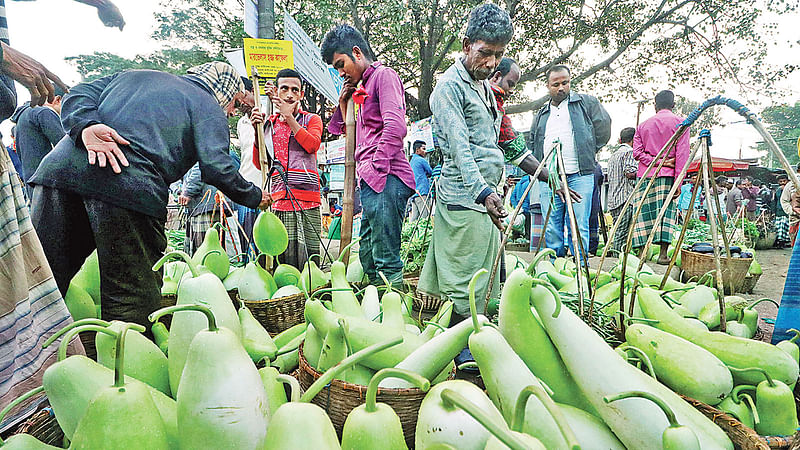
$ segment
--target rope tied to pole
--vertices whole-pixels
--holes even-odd
[[[713,106],[724,105],[732,109],[738,114],[747,119],[749,124],[751,117],[751,113],[749,109],[737,100],[725,98],[719,95],[708,99],[688,115],[686,119],[678,125],[678,127],[683,126],[690,127],[700,116],[705,110]]]

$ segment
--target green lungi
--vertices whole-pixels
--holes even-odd
[[[421,292],[453,301],[455,313],[464,316],[470,315],[468,285],[474,274],[483,267],[490,272],[499,247],[500,241],[500,232],[493,224],[488,214],[472,210],[448,210],[446,206],[437,201],[433,234],[419,282],[418,288]],[[485,309],[485,301],[489,278],[488,274],[479,279],[476,286],[476,295],[477,311],[482,314]],[[496,298],[500,296],[499,277],[496,273],[492,289],[491,298]]]
[[[644,247],[651,234],[654,234],[653,244],[671,243],[673,230],[677,228],[676,200],[669,196],[669,192],[674,182],[674,177],[657,177],[650,191],[647,195],[633,231],[632,248]],[[640,186],[636,193],[636,206],[641,201],[649,180],[645,180]],[[656,222],[658,214],[665,202],[669,204],[664,217],[660,222]]]

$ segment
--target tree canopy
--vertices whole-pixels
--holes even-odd
[[[630,99],[650,96],[658,89],[683,85],[693,86],[705,94],[717,93],[719,83],[736,83],[745,92],[769,93],[772,85],[796,67],[789,64],[776,68],[766,63],[767,42],[773,38],[774,26],[763,21],[764,12],[785,13],[797,8],[792,1],[778,0],[756,4],[749,0],[558,0],[552,3],[532,0],[496,0],[510,14],[515,26],[515,36],[506,53],[522,66],[521,83],[543,82],[544,71],[556,64],[567,64],[572,68],[573,84],[579,89],[605,98]],[[316,42],[320,42],[325,33],[336,23],[350,23],[362,32],[379,59],[396,70],[406,86],[409,114],[413,119],[430,116],[428,101],[437,75],[446,69],[461,49],[463,32],[470,9],[483,2],[476,0],[392,0],[377,2],[365,0],[321,0],[313,2],[287,0],[281,4]],[[84,77],[95,77],[133,67],[142,67],[179,72],[204,59],[221,59],[223,48],[240,46],[243,33],[241,20],[242,0],[162,0],[153,37],[170,45],[168,49],[130,59],[104,53],[70,57]],[[539,108],[545,99],[528,99],[518,94],[517,103],[507,107],[510,114]],[[276,10],[276,36],[282,36],[282,14]]]
[[[798,154],[797,142],[800,137],[800,101],[792,105],[782,105],[767,107],[762,113],[762,119],[767,125],[767,129],[792,165],[800,162],[800,158]],[[766,143],[758,143],[758,150],[767,150]],[[777,161],[768,154],[767,159],[773,161]]]

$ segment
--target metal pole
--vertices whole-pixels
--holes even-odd
[[[275,23],[274,0],[258,0],[257,4],[258,10],[258,25],[257,34],[258,38],[267,39],[275,39]]]
[[[352,237],[354,204],[355,186],[355,167],[356,125],[355,109],[352,97],[348,101],[345,116],[345,164],[343,202],[342,200],[343,208],[341,221],[340,240],[340,250],[350,244]],[[349,258],[349,250],[341,260],[348,262]]]

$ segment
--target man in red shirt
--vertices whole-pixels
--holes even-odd
[[[319,253],[321,218],[320,211],[321,197],[316,153],[320,146],[323,125],[320,116],[302,110],[300,103],[304,96],[301,77],[295,70],[283,69],[276,75],[276,86],[270,86],[270,93],[276,112],[267,118],[257,109],[252,110],[251,119],[254,127],[264,126],[266,148],[271,163],[270,176],[270,190],[273,202],[272,209],[285,225],[289,236],[289,245],[286,251],[278,257],[279,261],[301,269],[310,256]],[[254,149],[252,163],[260,170],[258,149]]]

